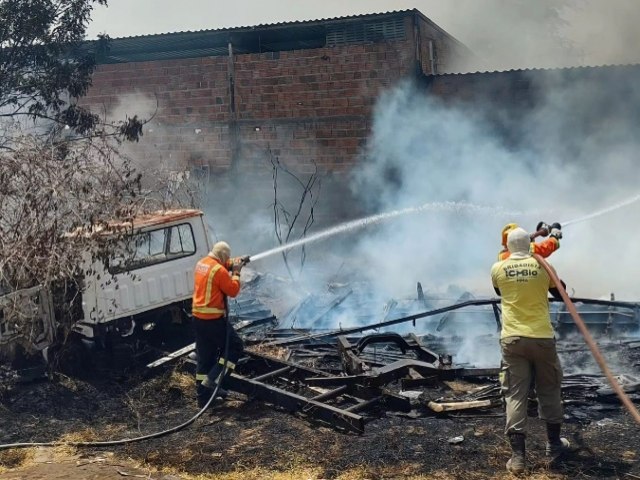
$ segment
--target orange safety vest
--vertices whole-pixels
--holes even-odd
[[[230,276],[228,270],[215,258],[208,256],[200,260],[195,267],[194,278],[194,291],[192,299],[192,313],[194,317],[204,320],[218,319],[226,316],[225,305],[225,296],[235,297],[239,293],[240,287],[239,275]]]
[[[532,242],[530,246],[530,252],[539,255],[544,258],[548,257],[554,252],[560,248],[560,243],[555,237],[550,237],[540,242]],[[511,254],[506,248],[499,253],[498,258],[499,261],[508,259]]]

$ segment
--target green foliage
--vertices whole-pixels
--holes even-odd
[[[46,120],[47,130],[59,125],[68,128],[82,136],[101,135],[105,133],[128,140],[137,140],[142,133],[142,122],[136,117],[122,121],[115,125],[102,125],[99,117],[76,104],[77,99],[85,95],[90,87],[97,56],[108,48],[109,39],[105,36],[93,42],[85,42],[86,28],[95,5],[107,5],[107,0],[0,0],[0,121],[20,121],[24,118],[39,121]],[[0,147],[11,148],[6,138],[0,138]]]

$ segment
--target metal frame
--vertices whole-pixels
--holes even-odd
[[[370,330],[376,330],[390,326],[413,321],[414,327],[417,320],[449,312],[470,306],[477,306],[492,305],[494,314],[498,328],[501,328],[498,307],[502,301],[498,298],[490,299],[476,299],[465,301],[445,307],[440,308],[400,318],[357,327],[348,328],[326,332],[293,336],[288,336],[262,344],[265,346],[285,346],[294,345],[311,342],[323,339],[334,338],[340,335],[346,335],[364,332]],[[640,303],[601,300],[582,298],[572,298],[572,301],[577,304],[592,305],[597,305],[624,308],[633,310],[637,321],[640,322]],[[553,303],[557,302],[561,304],[562,300],[551,298],[548,300]]]

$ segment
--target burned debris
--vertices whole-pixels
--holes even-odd
[[[259,300],[262,277],[258,275],[252,279],[245,295],[230,303],[231,318],[250,349],[226,384],[230,390],[340,431],[363,433],[366,423],[383,415],[426,416],[501,416],[503,407],[499,381],[498,343],[500,323],[499,299],[478,299],[466,291],[448,306],[424,294],[419,284],[417,299],[393,300],[382,308],[383,321],[372,322],[374,307],[366,302],[361,286],[335,285],[322,295],[306,295],[279,319]],[[609,411],[620,409],[615,396],[591,359],[588,349],[579,339],[562,304],[552,303],[552,317],[559,336],[558,347],[566,373],[562,387],[567,416],[577,422],[603,419]],[[634,401],[640,400],[640,379],[633,374],[640,362],[640,318],[637,303],[589,299],[574,299],[585,320],[597,335],[604,354],[615,354],[615,370],[625,390]],[[192,344],[148,365],[154,369],[182,357],[194,364]],[[338,324],[336,318],[345,319],[348,312],[356,315],[357,326],[325,327]],[[472,347],[464,334],[474,322]],[[361,312],[370,312],[369,323]],[[535,397],[531,397],[531,407],[535,406]]]

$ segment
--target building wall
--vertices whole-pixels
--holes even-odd
[[[462,44],[456,41],[423,17],[417,16],[414,22],[414,36],[416,44],[416,55],[419,60],[422,73],[426,75],[430,75],[448,72],[453,65],[462,64],[464,60],[470,53]]]
[[[438,67],[443,65],[452,49],[445,34],[413,14],[404,18],[406,35],[404,39],[363,44],[351,44],[322,48],[278,52],[234,55],[232,61],[226,56],[100,65],[94,74],[92,87],[83,102],[97,112],[107,112],[117,119],[125,108],[143,102],[142,116],[157,108],[155,115],[145,130],[143,139],[135,149],[136,155],[172,163],[178,168],[207,167],[212,174],[227,171],[233,164],[244,171],[262,170],[270,154],[303,173],[312,171],[317,166],[321,172],[346,172],[357,162],[371,128],[372,109],[380,93],[404,78],[414,78],[418,72],[431,73],[428,43],[433,40]]]
[[[233,185],[241,185],[247,211],[273,202],[273,163],[276,159],[305,181],[316,171],[322,178],[322,193],[316,209],[317,224],[324,225],[362,213],[349,190],[349,173],[355,164],[363,159],[372,125],[372,112],[380,93],[407,78],[413,78],[432,73],[427,42],[432,41],[437,55],[435,64],[440,70],[455,52],[457,43],[422,17],[414,14],[404,16],[405,38],[400,39],[299,50],[209,57],[99,65],[93,76],[93,85],[82,102],[96,112],[118,118],[136,113],[147,118],[153,114],[139,143],[127,147],[131,155],[140,161],[155,165],[161,163],[174,170],[192,170],[214,186],[208,190],[209,202],[220,203],[215,194],[234,196]]]

